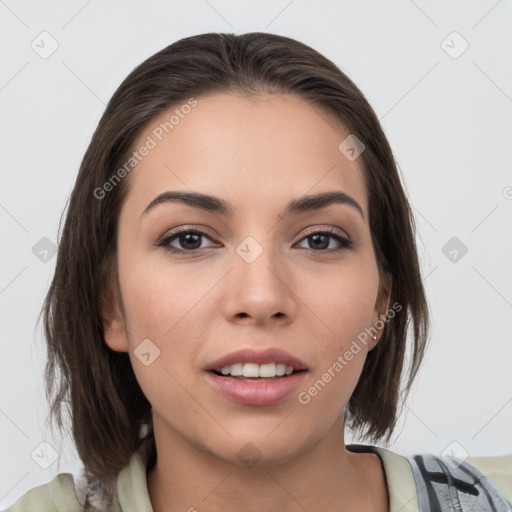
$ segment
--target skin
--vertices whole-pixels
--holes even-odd
[[[236,503],[248,511],[387,511],[389,499],[382,463],[376,455],[345,450],[343,410],[357,384],[367,352],[379,342],[371,340],[307,405],[300,404],[296,393],[271,406],[254,406],[236,403],[219,394],[206,380],[203,368],[210,362],[241,347],[280,347],[306,362],[310,371],[300,391],[307,390],[350,346],[357,335],[372,325],[389,308],[389,293],[381,285],[368,222],[368,198],[363,178],[362,157],[350,162],[337,148],[350,133],[310,104],[294,96],[261,94],[247,97],[220,94],[197,98],[198,104],[130,173],[129,191],[120,214],[118,233],[118,270],[121,300],[104,312],[105,341],[112,350],[128,351],[138,382],[152,406],[158,461],[148,476],[148,492],[155,512],[198,510],[234,510]],[[168,190],[193,191],[221,197],[237,208],[232,217],[201,211],[181,202],[163,203],[142,214],[154,197]],[[355,208],[337,203],[321,210],[280,218],[278,214],[291,199],[327,191],[342,191],[354,198],[364,211],[364,220]],[[170,246],[189,253],[174,254],[156,244],[180,225],[207,233],[193,246],[175,237]],[[332,227],[353,241],[354,247],[346,250],[331,236],[323,247],[313,245],[310,236]],[[236,253],[237,246],[251,235],[264,252],[250,264]],[[160,349],[160,355],[147,367],[133,353],[146,338]],[[257,448],[261,460],[251,468],[238,459],[237,452],[249,442]],[[158,124],[168,119],[168,112],[149,124],[133,146],[140,147]],[[200,245],[198,254],[189,252]]]

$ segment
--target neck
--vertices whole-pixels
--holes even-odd
[[[279,462],[262,459],[252,466],[231,462],[194,446],[176,432],[170,430],[163,420],[154,414],[153,424],[157,449],[157,462],[148,475],[148,491],[154,512],[199,511],[206,510],[213,512],[242,508],[248,512],[262,512],[278,510],[282,512],[304,512],[304,510],[342,511],[388,511],[382,505],[388,502],[387,488],[380,460],[377,456],[369,453],[351,453],[345,449],[343,419],[337,420],[329,432],[315,445],[298,452]]]

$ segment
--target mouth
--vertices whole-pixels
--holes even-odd
[[[287,378],[298,373],[306,372],[308,369],[297,369],[290,365],[270,363],[263,365],[258,365],[254,363],[237,363],[230,365],[225,366],[219,370],[208,370],[212,373],[220,377],[224,377],[248,382],[269,381]]]
[[[209,383],[222,395],[232,401],[248,405],[272,405],[280,402],[295,392],[306,380],[309,369],[303,361],[283,350],[275,348],[270,348],[257,350],[253,348],[244,348],[231,353],[211,363],[204,368]]]
[[[243,375],[239,375],[223,374],[222,371],[214,370],[210,370],[206,372],[207,380],[213,387],[218,392],[226,398],[231,401],[241,404],[253,406],[267,406],[274,405],[286,399],[295,393],[304,383],[307,378],[308,370],[293,369],[290,373],[282,375],[277,375],[270,377],[247,377]]]
[[[212,371],[224,376],[229,375],[233,377],[262,378],[268,378],[288,376],[294,372],[309,370],[305,362],[281,349],[275,348],[269,348],[262,350],[257,350],[253,348],[244,348],[226,355],[208,364],[204,369],[207,371]]]

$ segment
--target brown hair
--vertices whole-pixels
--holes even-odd
[[[103,303],[119,295],[116,265],[117,221],[130,180],[124,179],[100,200],[95,193],[129,158],[136,138],[151,120],[174,105],[194,97],[217,93],[251,94],[260,92],[295,94],[345,126],[365,144],[362,156],[369,205],[369,223],[379,271],[384,283],[391,284],[391,303],[401,304],[402,312],[386,325],[379,343],[367,356],[359,381],[345,409],[346,425],[373,443],[383,438],[389,441],[399,415],[400,398],[404,403],[422,360],[428,339],[429,315],[420,272],[415,240],[415,224],[390,147],[376,115],[360,90],[335,64],[307,45],[286,37],[265,33],[230,34],[208,33],[181,39],[153,55],[133,70],[118,88],[109,102],[84,156],[69,202],[59,244],[55,273],[42,310],[48,349],[48,361],[45,372],[46,390],[51,406],[50,417],[62,430],[64,405],[69,404],[73,439],[89,480],[101,483],[113,500],[117,475],[143,443],[148,447],[148,471],[153,467],[156,457],[150,405],[137,382],[127,353],[113,351],[105,344],[101,312]],[[413,325],[410,367],[405,372],[404,364],[410,321]],[[400,394],[401,380],[405,375],[404,389]]]

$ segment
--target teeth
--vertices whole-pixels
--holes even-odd
[[[259,365],[252,363],[246,363],[243,368],[243,376],[246,377],[259,377]]]
[[[259,367],[259,377],[275,377],[276,375],[276,366],[273,362],[269,364],[264,364],[260,366]],[[259,365],[254,365],[257,366]]]
[[[270,378],[278,376],[288,375],[292,374],[294,369],[293,366],[289,366],[279,363],[280,364],[271,363],[259,365],[255,363],[237,363],[230,366],[226,366],[221,369],[222,375],[241,376],[246,377],[263,378],[267,377]]]
[[[242,376],[243,373],[243,369],[244,365],[242,364],[233,364],[235,365],[231,365],[231,367],[230,372],[232,376]]]

